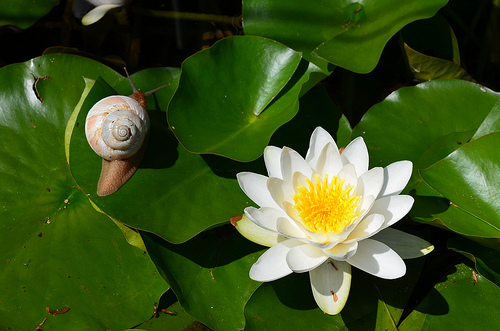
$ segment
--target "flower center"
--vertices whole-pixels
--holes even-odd
[[[352,195],[353,185],[343,188],[345,180],[339,181],[336,175],[328,185],[328,177],[326,174],[323,180],[317,175],[314,183],[307,179],[308,187],[302,186],[298,188],[299,193],[294,194],[293,198],[295,203],[294,208],[298,210],[300,216],[304,224],[312,231],[318,233],[326,233],[334,231],[336,233],[342,232],[346,226],[352,223],[357,215],[355,212],[361,197]]]

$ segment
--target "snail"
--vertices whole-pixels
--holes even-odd
[[[100,196],[106,196],[115,192],[129,180],[137,169],[146,151],[150,121],[147,111],[146,95],[147,96],[170,84],[162,86],[146,93],[137,90],[134,85],[125,67],[124,69],[134,93],[130,96],[113,95],[100,100],[91,108],[86,117],[85,130],[87,140],[93,150],[102,157],[102,167],[96,193]]]

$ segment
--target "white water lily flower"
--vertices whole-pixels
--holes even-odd
[[[250,277],[254,280],[264,282],[273,281],[294,272],[309,272],[312,291],[317,304],[324,312],[332,315],[340,312],[346,303],[351,284],[351,265],[370,274],[387,279],[399,278],[405,274],[406,267],[402,259],[422,256],[432,251],[433,246],[418,237],[393,229],[388,228],[408,213],[414,201],[410,195],[398,195],[405,187],[411,175],[413,164],[409,161],[395,162],[384,168],[376,167],[368,170],[369,157],[367,147],[361,137],[354,139],[341,154],[332,136],[319,126],[314,131],[310,140],[310,146],[305,159],[292,149],[269,146],[264,150],[264,160],[270,177],[248,172],[239,173],[237,177],[240,187],[260,208],[246,207],[243,219],[237,223],[237,230],[250,240],[270,247],[251,268]]]
[[[82,25],[90,25],[100,20],[109,10],[123,6],[129,1],[127,0],[84,0],[87,2],[95,6],[95,7],[86,14],[82,19]]]

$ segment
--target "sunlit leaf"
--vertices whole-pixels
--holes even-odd
[[[179,141],[187,150],[197,153],[207,153],[226,156],[240,161],[250,161],[260,156],[274,131],[280,126],[290,120],[298,111],[298,98],[303,86],[310,78],[311,73],[319,73],[319,68],[302,60],[300,54],[285,46],[269,39],[245,36],[223,39],[210,48],[194,55],[183,62],[179,86],[168,108],[168,122]]]
[[[462,222],[468,227],[474,226],[475,230],[464,233],[469,235],[500,238],[500,205],[498,199],[500,184],[500,171],[498,165],[500,161],[498,150],[500,146],[500,133],[492,133],[469,142],[429,168],[420,171],[422,179],[442,196],[449,200],[451,205],[460,209],[474,218],[474,223],[470,224],[470,216],[465,219],[458,218],[449,223],[443,220],[448,227],[454,229],[463,229]]]
[[[392,162],[406,159],[416,163],[414,170],[428,167],[464,144],[470,139],[497,102],[499,98],[498,94],[477,84],[456,80],[439,80],[420,84],[416,86],[402,88],[393,93],[380,103],[373,106],[365,115],[353,131],[353,136],[362,136],[366,142],[369,149],[371,166],[384,166]],[[407,189],[416,184],[414,177]],[[435,150],[428,155],[423,156],[430,148]]]

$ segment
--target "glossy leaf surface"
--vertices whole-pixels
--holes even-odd
[[[469,221],[467,226],[473,228],[464,233],[460,224],[466,222],[459,219],[444,223],[448,227],[462,233],[475,236],[500,238],[500,205],[497,198],[500,185],[500,172],[499,167],[500,159],[498,153],[500,146],[500,133],[493,133],[481,137],[463,146],[429,168],[420,171],[422,179],[442,196],[448,199],[453,206],[472,216],[476,221],[471,225]]]
[[[195,153],[208,153],[224,156],[241,161],[251,161],[261,155],[273,132],[280,126],[288,121],[298,112],[298,97],[303,85],[310,79],[311,73],[319,72],[318,68],[301,60],[300,54],[285,46],[269,39],[247,36],[223,39],[210,48],[196,54],[184,61],[179,86],[168,108],[168,122],[179,141],[188,150]]]
[[[5,67],[0,70],[1,93],[0,120],[2,139],[10,142],[0,147],[0,177],[1,183],[0,235],[2,245],[0,311],[0,329],[32,330],[47,317],[43,329],[61,330],[90,328],[97,329],[117,328],[126,329],[149,318],[151,305],[168,287],[155,272],[154,266],[143,252],[128,244],[120,230],[108,217],[95,211],[87,197],[78,188],[70,174],[65,155],[64,140],[66,123],[84,87],[83,75],[94,76],[104,68],[97,63],[80,57],[52,55]],[[66,313],[54,316],[47,314],[46,307],[52,310],[70,308]],[[107,77],[112,83],[116,77],[110,72]]]
[[[498,94],[479,85],[469,82],[454,80],[439,80],[420,84],[414,87],[408,87],[402,88],[388,96],[384,101],[373,106],[354,129],[353,136],[363,136],[368,146],[371,160],[371,166],[385,165],[398,160],[407,159],[416,163],[425,151],[435,144],[439,144],[441,140],[448,140],[443,144],[452,150],[443,155],[443,157],[469,140],[494,106],[498,99]],[[433,159],[432,163],[424,162],[416,164],[414,168],[425,168],[440,159]],[[455,141],[444,139],[448,136],[452,137],[461,132],[460,139]]]
[[[304,58],[316,64],[327,72],[329,63],[360,73],[367,73],[374,69],[387,42],[395,33],[405,25],[416,20],[433,16],[437,10],[446,4],[447,0],[433,1],[406,1],[402,3],[388,0],[366,1],[335,1],[317,0],[305,2],[297,0],[284,2],[279,0],[252,0],[243,2],[244,25],[246,34],[265,36],[279,41],[298,51],[303,52]]]

